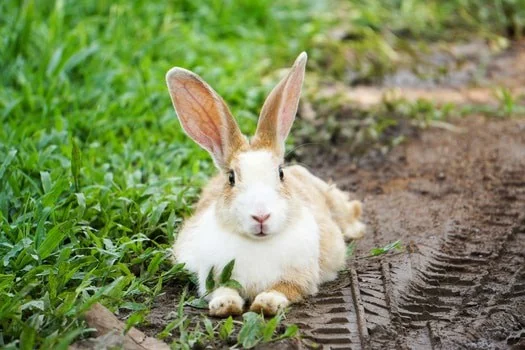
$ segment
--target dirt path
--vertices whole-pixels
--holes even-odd
[[[334,168],[318,163],[313,171],[338,183],[364,201],[368,235],[360,244],[348,271],[336,282],[323,288],[318,296],[293,309],[287,320],[300,324],[304,335],[327,348],[368,349],[484,349],[525,348],[525,120],[487,121],[480,118],[468,118],[458,124],[466,131],[459,134],[444,130],[427,130],[419,137],[393,150],[384,161],[358,168],[340,159],[329,163],[338,165]],[[363,258],[372,247],[381,246],[398,239],[408,246],[404,253],[373,258]],[[341,155],[346,149],[339,149]]]

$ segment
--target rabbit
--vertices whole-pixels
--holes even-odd
[[[304,52],[299,55],[287,76],[273,89],[263,105],[254,138],[249,139],[243,135],[222,98],[196,74],[177,66],[168,71],[166,80],[175,111],[186,134],[210,153],[219,172],[204,188],[192,217],[185,221],[173,247],[175,261],[185,263],[185,267],[198,276],[199,293],[209,301],[209,315],[220,317],[242,314],[246,300],[252,301],[249,310],[271,316],[307,296],[316,294],[319,284],[335,279],[339,270],[345,267],[346,239],[360,239],[364,234],[365,226],[360,220],[362,209],[361,201],[349,201],[348,194],[316,177],[300,165],[284,166],[285,141],[289,133],[297,111],[308,56]],[[206,296],[206,279],[212,267],[218,274],[232,259],[236,259],[231,277],[242,284],[242,291],[221,286]]]

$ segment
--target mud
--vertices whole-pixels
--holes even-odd
[[[364,158],[356,166],[342,142],[332,150],[309,148],[310,158],[303,161],[314,165],[312,171],[325,178],[330,178],[364,202],[368,230],[366,238],[359,244],[347,271],[342,273],[338,281],[322,287],[319,295],[292,309],[287,321],[299,324],[306,338],[328,349],[489,349],[525,348],[525,120],[488,121],[482,118],[468,118],[456,124],[465,132],[458,133],[437,129],[427,130],[409,142],[397,147],[385,157]],[[399,239],[406,245],[403,252],[372,258],[367,257],[371,249]]]

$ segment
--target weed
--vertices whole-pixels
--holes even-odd
[[[383,247],[377,247],[370,250],[370,256],[376,256],[385,254],[395,250],[399,251],[403,249],[402,245],[400,240],[398,240],[388,244]]]

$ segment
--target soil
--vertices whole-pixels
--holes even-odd
[[[347,271],[336,282],[322,287],[319,295],[293,308],[287,320],[299,324],[305,337],[329,349],[488,349],[525,348],[525,120],[510,120],[498,121],[472,117],[455,124],[464,132],[456,133],[441,129],[428,130],[406,143],[393,149],[385,158],[366,158],[357,165],[347,155],[343,144],[335,145],[336,150],[309,149],[310,158],[302,162],[314,165],[312,171],[325,179],[330,178],[340,186],[352,192],[354,197],[364,201],[365,219],[368,225],[367,235],[359,244]],[[400,239],[405,246],[404,251],[368,258],[370,248],[383,246]]]

